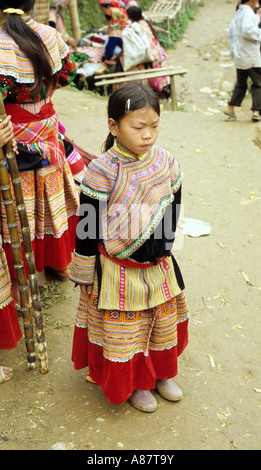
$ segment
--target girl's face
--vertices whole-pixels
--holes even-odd
[[[108,122],[110,130],[113,136],[117,137],[118,142],[124,147],[136,155],[140,155],[145,153],[153,146],[157,139],[159,131],[159,116],[153,108],[149,107],[145,107],[134,111],[130,111],[130,113],[125,115],[118,123],[110,118]]]

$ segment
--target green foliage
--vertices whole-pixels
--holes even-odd
[[[89,30],[102,28],[105,24],[104,16],[99,5],[98,0],[78,0],[78,10],[82,33],[82,37]],[[186,7],[185,10],[180,12],[170,26],[170,35],[171,43],[168,45],[168,38],[166,33],[159,33],[158,35],[160,42],[164,48],[174,47],[176,42],[180,39],[189,21],[194,19],[196,6],[191,8]],[[72,34],[69,10],[65,11],[65,22],[66,28],[69,34]],[[140,0],[139,4],[143,12],[150,7],[154,0]],[[162,28],[166,28],[166,24],[159,24]]]
[[[78,6],[78,11],[81,27],[83,34],[87,31],[93,28],[98,29],[105,25],[104,16],[99,5],[98,0],[77,0]],[[65,20],[66,28],[69,34],[71,34],[71,25],[69,12],[68,8],[65,14]],[[154,0],[140,0],[140,6],[142,10],[147,10]]]
[[[98,0],[77,0],[78,7],[78,11],[80,23],[83,34],[87,31],[92,28],[97,28],[95,29],[101,28],[104,24],[104,17],[98,3]],[[69,34],[71,34],[71,22],[70,17],[69,10],[68,7],[64,15],[66,28]]]
[[[143,11],[147,10],[152,4],[153,2],[154,4],[154,0],[139,0],[139,3],[140,7],[142,10]]]
[[[183,33],[187,26],[190,20],[194,19],[195,15],[195,10],[187,7],[185,10],[177,14],[173,22],[170,26],[170,45],[168,42],[168,38],[166,34],[164,33],[160,33],[158,34],[158,38],[161,44],[164,48],[170,47],[174,47],[176,42],[182,37]],[[160,25],[163,29],[166,26],[162,24]]]

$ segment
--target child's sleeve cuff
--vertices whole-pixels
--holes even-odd
[[[69,279],[74,282],[78,284],[82,284],[86,285],[93,284],[94,280],[95,269],[96,259],[96,255],[92,256],[86,256],[80,255],[74,251],[72,256],[72,260],[70,268],[70,272]]]

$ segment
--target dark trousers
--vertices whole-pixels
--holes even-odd
[[[261,112],[261,68],[252,68],[245,70],[237,69],[237,77],[232,96],[228,105],[240,107],[246,93],[248,85],[247,81],[249,76],[252,81],[251,88],[252,102],[252,106],[251,110],[257,110]]]

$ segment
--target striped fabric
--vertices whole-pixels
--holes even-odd
[[[74,251],[72,255],[72,262],[70,268],[70,275],[69,277],[71,281],[81,284],[87,285],[93,283],[94,279],[95,268],[96,260],[96,256],[92,256],[88,257],[80,255]]]
[[[145,154],[136,158],[128,151],[115,144],[111,149],[99,158],[92,161],[88,167],[86,174],[82,181],[81,190],[88,196],[101,200],[108,200],[107,214],[103,218],[104,247],[109,255],[121,259],[129,258],[150,236],[163,217],[167,206],[173,201],[175,192],[179,189],[182,181],[182,175],[179,165],[170,153],[159,147],[154,147]]]
[[[7,263],[4,251],[2,247],[2,240],[0,235],[0,310],[4,307],[11,303],[12,299],[10,283],[10,279],[8,270]]]
[[[128,22],[128,17],[125,10],[121,8],[115,8],[111,7],[107,10],[109,15],[111,15],[112,19],[109,28],[108,34],[111,35],[117,35],[116,31],[122,31],[126,26]]]
[[[34,70],[31,62],[20,49],[10,36],[8,36],[4,29],[0,28],[0,74],[13,77],[20,83],[34,83],[35,79],[34,74]],[[23,18],[27,25],[35,31],[45,44],[51,57],[53,75],[62,68],[62,59],[66,57],[69,52],[69,48],[63,41],[60,35],[54,28],[36,22],[29,16],[23,17]]]
[[[68,228],[68,218],[76,214],[79,202],[73,178],[68,163],[64,158],[62,171],[56,166],[52,165],[34,170],[20,173],[22,187],[30,228],[31,238],[44,239],[45,234],[50,234],[59,239]],[[11,242],[7,224],[6,212],[2,200],[0,206],[0,231],[2,234],[4,242],[10,243]],[[19,235],[22,242],[22,237],[19,217],[16,204],[14,204]]]
[[[180,289],[177,282],[171,257],[167,257],[157,265],[141,269],[137,268],[129,268],[121,266],[101,254],[102,278],[98,307],[105,310],[138,311],[152,308],[157,305],[165,303],[180,293]]]
[[[108,35],[119,35],[119,34],[126,26],[128,22],[128,16],[123,5],[121,5],[121,2],[112,0],[109,2],[105,0],[99,0],[99,4],[102,6],[107,4],[106,13],[108,15],[111,17],[110,21],[108,25]],[[108,3],[110,4],[108,7]]]
[[[160,351],[170,349],[177,345],[177,326],[179,322],[185,322],[188,318],[188,306],[183,292],[166,303],[147,310],[141,310],[137,312],[130,311],[108,310],[102,310],[97,308],[98,299],[97,296],[97,282],[95,282],[89,303],[86,295],[81,293],[79,307],[76,322],[76,327],[88,329],[88,338],[90,342],[103,348],[103,357],[110,361],[123,363],[129,361],[138,353],[142,353],[148,355],[149,350]]]
[[[62,141],[58,139],[59,133],[59,126],[57,114],[55,114],[50,117],[39,121],[33,121],[25,123],[14,123],[13,126],[14,134],[16,141],[27,145],[28,149],[37,151],[46,159],[54,164],[61,165],[64,158],[64,147]]]

